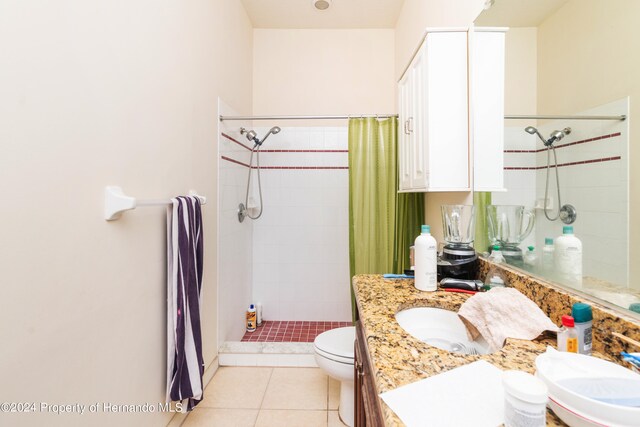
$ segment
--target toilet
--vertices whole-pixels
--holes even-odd
[[[318,366],[327,374],[340,382],[340,393],[339,414],[342,421],[350,427],[354,425],[354,355],[355,327],[345,327],[329,330],[317,336],[314,341],[314,345],[315,359]]]

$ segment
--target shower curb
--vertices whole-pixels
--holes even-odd
[[[300,343],[248,342],[225,342],[220,348],[218,357],[220,366],[250,366],[273,367],[317,367],[314,354],[313,343]]]

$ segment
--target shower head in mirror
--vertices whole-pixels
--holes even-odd
[[[547,145],[547,141],[545,139],[536,128],[532,126],[529,126],[525,128],[525,132],[530,133],[528,134],[534,135],[534,134],[538,136],[545,146]]]

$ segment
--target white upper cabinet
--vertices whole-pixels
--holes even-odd
[[[429,29],[423,42],[399,83],[399,108],[400,132],[398,157],[399,165],[399,192],[446,191],[469,191],[473,189],[502,188],[502,178],[504,54],[504,31],[485,31],[473,33],[465,29]],[[473,159],[474,148],[481,153],[477,168]],[[502,46],[500,52],[493,52],[499,45],[496,34],[502,37]],[[489,161],[499,152],[496,162]]]

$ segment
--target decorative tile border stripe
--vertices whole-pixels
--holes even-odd
[[[622,135],[618,131],[617,133],[609,134],[586,139],[564,144],[560,144],[556,145],[556,148],[563,148],[584,143],[601,140],[616,137]],[[547,148],[540,148],[542,149],[528,150],[504,150],[503,153],[536,153],[543,152],[547,150]]]
[[[558,167],[563,167],[567,166],[580,165],[584,164],[597,163],[609,161],[620,160],[622,156],[616,156],[614,157],[609,157],[589,160],[572,162],[564,163],[559,164]],[[548,166],[539,166],[535,167],[504,167],[503,170],[537,170],[546,169]],[[555,165],[550,167],[551,168],[555,168]]]
[[[245,167],[249,168],[251,167],[247,164],[236,160],[225,156],[221,156],[221,159],[237,164]]]
[[[326,321],[264,321],[262,326],[258,327],[255,332],[246,332],[241,341],[246,342],[313,342],[317,335],[328,330],[348,326],[352,326],[352,322]]]
[[[263,153],[348,153],[348,150],[336,149],[303,149],[299,150],[287,149],[266,149],[268,150],[261,149],[260,152]],[[252,148],[239,141],[223,132],[220,132],[222,136],[235,143],[250,151],[253,151]]]
[[[535,150],[503,150],[503,153],[529,153],[534,154],[540,151],[533,149]]]
[[[261,148],[260,152],[263,153],[347,153],[350,151],[346,150],[322,150],[318,149],[298,150],[287,150],[283,149],[267,150],[262,150]]]
[[[619,136],[622,134],[619,132],[616,133],[599,136],[592,138],[582,140],[564,144],[560,144],[555,147],[557,148],[563,148],[579,144],[595,141],[606,139]],[[540,149],[539,152],[545,151],[545,149]]]
[[[260,169],[284,170],[347,170],[350,168],[347,166],[261,166]],[[257,167],[252,167],[255,169]]]
[[[347,166],[261,166],[260,169],[263,170],[267,169],[276,170],[347,170],[350,168]],[[250,166],[245,163],[225,156],[221,156],[221,159],[249,168]],[[251,169],[257,169],[257,166],[251,166]]]
[[[613,157],[609,157],[589,160],[572,162],[564,163],[559,164],[558,167],[586,164],[604,162],[609,161],[620,160],[622,156],[617,156]],[[544,169],[547,167],[545,166],[540,166],[539,169]]]
[[[236,143],[237,144],[250,151],[253,149],[243,143],[228,135],[223,132],[221,132],[221,135],[231,141]]]

